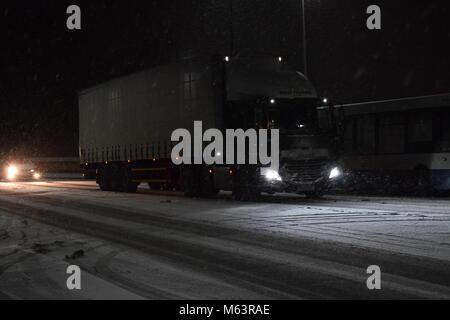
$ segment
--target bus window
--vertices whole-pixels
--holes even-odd
[[[375,117],[371,115],[367,115],[357,120],[356,145],[357,143],[356,149],[358,153],[365,154],[375,154]]]
[[[396,154],[405,152],[405,120],[403,116],[399,115],[385,115],[380,118],[379,123],[379,154]]]

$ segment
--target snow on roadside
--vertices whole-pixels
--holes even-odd
[[[153,256],[139,252],[105,241],[17,217],[0,209],[0,299],[134,299],[235,299],[266,299],[270,297],[210,276],[177,266]],[[82,290],[69,291],[66,284],[68,275],[66,273],[67,267],[72,264],[80,266],[82,270]],[[83,252],[77,259],[70,259],[74,252]]]
[[[246,203],[229,201],[225,198],[201,200],[183,198],[170,193],[158,192],[150,194],[148,190],[140,190],[140,194],[132,194],[100,192],[92,181],[72,181],[44,184],[0,184],[0,190],[14,190],[18,192],[32,193],[92,204],[121,209],[131,212],[174,219],[178,221],[192,221],[257,232],[268,232],[290,237],[305,237],[323,240],[340,242],[365,247],[387,250],[394,252],[434,258],[450,261],[450,220],[449,201],[445,199],[430,200],[417,198],[413,199],[346,196],[337,196],[318,201],[311,201],[301,198],[288,199],[287,203],[275,203],[270,201],[259,203]],[[279,202],[283,202],[285,196],[281,196]]]

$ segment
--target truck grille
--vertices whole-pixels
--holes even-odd
[[[284,167],[286,171],[286,173],[290,176],[293,181],[306,182],[313,182],[322,177],[322,173],[325,165],[326,165],[326,159],[314,159],[312,160],[291,160],[287,161]]]

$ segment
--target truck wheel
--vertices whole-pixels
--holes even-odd
[[[256,201],[258,200],[260,196],[260,192],[256,191],[258,190],[250,189],[240,189],[242,190],[233,191],[233,194],[236,201]]]
[[[202,168],[200,175],[200,185],[199,183],[200,191],[200,195],[204,197],[212,197],[218,194],[220,190],[217,190],[214,185],[214,177],[205,169],[207,168]]]
[[[136,183],[134,183],[130,182],[132,183],[128,183],[125,189],[125,192],[128,193],[136,193],[137,191],[138,185],[140,184]]]
[[[198,195],[197,185],[195,177],[195,170],[194,166],[185,166],[182,168],[181,175],[180,180],[181,180],[180,184],[184,192],[184,196],[187,197],[194,197]]]
[[[100,190],[105,191],[111,191],[112,189],[111,176],[109,171],[107,167],[104,166],[99,169],[98,185],[99,183]]]
[[[233,195],[236,201],[255,201],[259,199],[261,192],[258,187],[258,179],[257,172],[253,169],[244,168],[237,171],[234,177],[233,182]]]
[[[112,164],[109,173],[110,173],[109,177],[110,175],[111,190],[117,192],[121,192],[123,191],[122,182],[122,167],[118,164]]]
[[[132,178],[130,173],[131,173],[127,167],[121,167],[118,172],[118,183],[117,190],[121,192],[132,193],[136,193],[137,189],[137,188],[139,184],[137,183],[132,182]]]

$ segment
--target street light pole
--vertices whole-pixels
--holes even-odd
[[[230,20],[230,55],[234,56],[234,27],[233,23],[234,17],[234,11],[233,0],[230,0],[229,2]]]
[[[302,10],[302,21],[303,27],[302,25],[303,35],[303,55],[304,75],[307,76],[308,76],[307,56],[307,47],[306,28],[306,23],[305,4],[305,0],[301,0]]]

